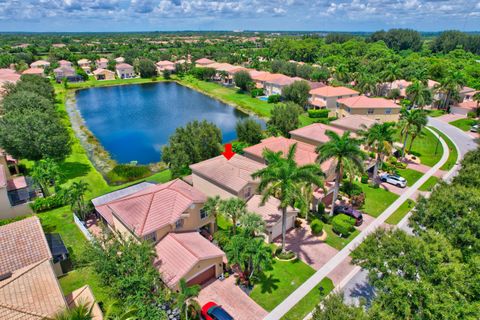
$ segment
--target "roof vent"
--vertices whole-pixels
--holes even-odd
[[[8,273],[0,274],[0,281],[2,281],[7,279],[11,277],[12,276],[12,272],[6,272]]]

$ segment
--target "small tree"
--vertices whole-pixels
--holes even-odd
[[[47,198],[50,194],[49,188],[52,184],[55,185],[55,182],[59,180],[60,172],[59,168],[57,164],[54,160],[50,159],[41,160],[36,162],[31,171],[31,175],[34,180],[42,190],[42,194]]]
[[[284,104],[276,105],[273,109],[271,113],[271,117],[267,125],[278,131],[283,135],[287,137],[289,136],[289,132],[293,130],[298,128],[300,123],[299,121],[299,117],[303,110],[296,104],[292,102],[288,102]]]
[[[262,127],[258,122],[251,118],[247,118],[237,121],[236,126],[236,130],[237,136],[240,141],[245,142],[251,145],[259,143],[263,137],[262,132]]]
[[[239,198],[229,198],[220,202],[219,207],[219,213],[225,217],[231,220],[233,225],[232,230],[233,234],[236,234],[237,221],[244,215],[247,213],[246,208],[246,204],[244,200]]]
[[[142,78],[149,78],[153,77],[157,75],[157,69],[153,61],[150,60],[145,58],[142,58],[135,62],[136,68],[138,72]]]
[[[243,230],[246,234],[251,236],[254,237],[261,233],[265,232],[266,225],[265,222],[261,216],[256,213],[250,212],[247,213],[240,217],[240,226],[241,224]]]
[[[93,314],[92,312],[94,305],[93,303],[89,304],[90,303],[80,303],[80,304],[72,307],[68,307],[61,311],[55,315],[54,314],[53,320],[92,320],[93,318]]]
[[[235,73],[233,78],[235,85],[241,89],[242,91],[246,91],[249,89],[252,82],[252,79],[248,71],[242,70]]]
[[[185,319],[188,320],[188,310],[190,303],[190,301],[194,298],[198,297],[201,287],[198,285],[188,286],[186,280],[182,277],[179,284],[180,290],[176,297],[176,303],[177,307],[180,311],[181,314],[185,313]]]
[[[295,81],[290,85],[283,87],[282,94],[283,98],[287,101],[291,101],[297,104],[302,107],[306,106],[308,101],[310,88],[308,82],[303,80],[299,81]]]
[[[88,208],[85,199],[85,194],[89,190],[87,182],[82,181],[74,181],[71,186],[67,192],[65,192],[65,201],[70,204],[72,211],[78,213],[81,220],[85,220]]]

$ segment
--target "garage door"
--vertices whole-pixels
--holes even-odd
[[[282,235],[282,223],[280,218],[279,222],[272,227],[272,233],[271,238],[272,240]],[[288,216],[286,222],[286,229],[287,231],[292,228],[293,228],[295,219],[295,216]]]
[[[205,283],[209,280],[215,277],[215,265],[214,265],[209,268],[198,275],[189,280],[188,281],[187,283],[190,287],[190,285],[194,285],[196,284],[201,285]]]

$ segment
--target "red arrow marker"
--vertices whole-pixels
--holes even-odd
[[[230,143],[226,144],[225,145],[225,151],[221,154],[228,160],[230,160],[235,154],[236,153],[232,151],[232,144]]]

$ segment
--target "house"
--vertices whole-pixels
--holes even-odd
[[[118,57],[113,60],[118,64],[126,62],[124,61],[126,60],[122,57]]]
[[[217,70],[217,77],[224,83],[222,84],[231,85],[233,84],[233,80],[235,73],[236,73],[240,71],[245,71],[249,70],[243,67],[233,65],[226,63],[222,64],[219,64],[219,66],[213,67]],[[218,72],[222,72],[227,76],[219,76]],[[210,66],[207,67],[211,67],[211,64]]]
[[[130,65],[126,63],[120,63],[116,65],[115,68],[118,78],[122,79],[126,79],[135,77],[134,69],[133,66]]]
[[[201,285],[212,279],[217,278],[223,273],[223,265],[226,260],[225,253],[197,232],[186,232],[182,233],[170,233],[167,235],[154,246],[157,254],[154,264],[158,269],[165,284],[173,290],[178,292],[180,279],[185,279],[188,285]]]
[[[58,63],[60,67],[68,67],[72,68],[73,66],[74,65],[70,62],[66,60],[59,60]]]
[[[211,64],[215,62],[216,61],[211,60],[207,58],[202,58],[195,61],[195,66],[198,67],[206,67]]]
[[[84,79],[79,75],[77,74],[75,70],[71,67],[66,66],[62,66],[53,70],[54,73],[56,81],[60,82],[64,79],[65,79],[70,82],[76,82],[81,81]]]
[[[465,86],[461,88],[459,92],[459,97],[461,102],[469,101],[473,101],[473,97],[475,93],[477,93],[476,89],[475,89]]]
[[[99,69],[94,70],[93,74],[96,79],[99,80],[114,80],[115,78],[115,72],[108,70],[109,69],[97,68]]]
[[[315,146],[321,145],[329,141],[330,139],[326,134],[327,131],[333,131],[339,135],[343,135],[344,130],[333,126],[327,125],[320,123],[313,123],[313,124],[300,128],[293,130],[289,132],[292,139]]]
[[[8,69],[6,68],[4,69],[0,69],[0,98],[3,97],[6,92],[6,90],[4,87],[5,84],[15,84],[19,79],[20,81],[21,75],[17,73],[16,72],[16,71],[12,69]]]
[[[88,74],[92,73],[91,72],[91,61],[87,59],[81,59],[77,61],[78,66]]]
[[[250,69],[249,71],[250,77],[251,75],[252,80],[255,84],[256,88],[263,89],[265,84],[265,82],[271,74],[270,72],[253,70],[254,69]]]
[[[391,82],[382,84],[382,89],[383,95],[388,96],[392,90],[398,90],[400,94],[400,97],[406,97],[407,95],[406,90],[412,83],[412,82],[402,79],[398,79],[400,80],[395,80]]]
[[[105,58],[101,57],[103,58],[101,58],[97,60],[96,61],[96,65],[97,69],[107,69],[109,60]]]
[[[296,81],[303,80],[305,80],[304,79],[297,77],[291,77],[281,74],[271,74],[266,77],[266,79],[264,82],[264,89],[265,93],[267,96],[274,95],[281,95],[284,87],[290,85]]]
[[[30,66],[32,68],[40,68],[44,69],[49,67],[50,66],[50,62],[45,60],[38,60],[36,61],[31,63]]]
[[[277,199],[272,197],[270,197],[263,206],[261,203],[262,199],[262,195],[253,195],[247,202],[247,211],[255,213],[261,216],[264,221],[266,225],[265,240],[270,243],[271,242],[282,234],[282,211],[279,207],[281,202]],[[291,207],[287,207],[286,231],[294,228],[296,219],[299,211]]]
[[[216,157],[191,165],[193,186],[197,189],[202,191],[205,195],[212,197],[217,195],[224,199],[235,197],[246,199],[250,198],[256,191],[259,183],[259,179],[254,179],[250,176],[255,172],[265,167],[265,165],[236,153],[229,161],[223,155]]]
[[[96,302],[92,292],[88,285],[81,287],[65,297],[57,279],[56,269],[52,254],[38,217],[34,216],[15,222],[0,227],[0,255],[3,259],[0,259],[0,319],[19,319],[32,320],[51,319],[58,313],[81,303],[87,303],[92,307],[93,320],[102,320],[103,316],[100,308]]]
[[[175,63],[167,60],[161,60],[163,61],[159,61],[156,63],[157,71],[160,75],[163,71],[167,71],[174,72],[176,68],[175,65]]]
[[[336,116],[340,118],[352,115],[363,115],[381,122],[393,122],[398,121],[401,107],[393,101],[388,99],[378,97],[374,98],[363,96],[338,99],[337,102],[337,109]]]
[[[214,277],[218,277],[223,271],[223,261],[226,255],[207,239],[200,235],[198,231],[203,230],[213,234],[215,227],[215,217],[209,215],[202,209],[207,198],[206,195],[180,179],[178,179],[159,185],[145,182],[92,199],[97,214],[110,228],[135,239],[141,239],[153,241],[157,255],[154,265],[158,268],[165,283],[174,290],[178,290],[179,280],[184,277],[189,284],[201,284]]]
[[[356,132],[360,130],[364,130],[370,128],[374,124],[378,122],[374,119],[360,115],[351,115],[346,117],[345,117],[332,121],[329,125],[336,128],[347,131]]]
[[[16,166],[17,164],[16,160],[7,155],[4,151],[0,150],[0,219],[12,218],[33,213],[29,205],[29,203],[41,194],[36,189],[32,180],[28,177],[21,176],[17,174],[12,174],[10,170],[14,171],[14,173],[18,173]]]
[[[45,76],[44,69],[42,68],[31,68],[24,70],[22,73],[22,75],[35,75],[44,77]]]
[[[338,99],[357,96],[360,94],[358,92],[349,88],[340,86],[338,87],[328,86],[324,86],[314,89],[310,90],[310,95],[309,104],[312,108],[317,109],[329,109],[331,114],[334,115],[336,111],[337,104],[336,103]]]

